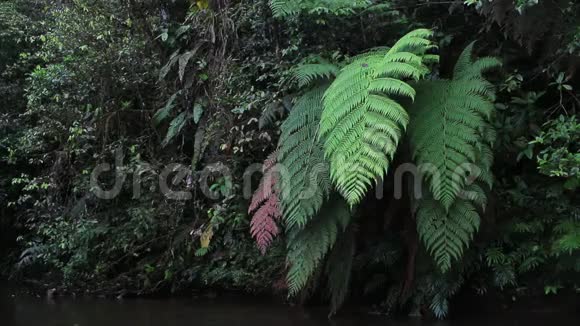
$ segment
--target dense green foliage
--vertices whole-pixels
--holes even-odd
[[[106,1],[0,0],[0,235],[1,273],[16,280],[34,280],[65,292],[82,290],[111,296],[216,289],[287,293],[291,299],[330,301],[332,315],[351,297],[373,303],[380,312],[447,316],[456,293],[472,291],[510,302],[527,295],[577,295],[580,284],[580,126],[577,115],[580,108],[580,4],[570,1],[244,0]],[[112,191],[110,197],[99,195],[98,187]]]

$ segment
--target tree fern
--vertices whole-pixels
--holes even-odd
[[[251,223],[251,233],[255,240],[260,251],[264,253],[274,239],[279,233],[279,228],[277,222],[281,217],[277,185],[278,181],[278,177],[272,169],[276,165],[277,152],[273,152],[265,161],[263,167],[264,175],[261,182],[252,199],[249,209],[249,214],[254,214]]]
[[[422,81],[416,86],[417,98],[411,109],[412,121],[409,128],[411,145],[415,162],[427,169],[424,169],[426,180],[435,199],[440,202],[447,211],[468,182],[471,174],[478,172],[481,179],[490,183],[489,172],[492,160],[490,147],[495,137],[488,119],[494,108],[493,101],[494,97],[492,85],[482,77],[482,72],[500,66],[496,59],[485,58],[473,62],[471,58],[472,44],[465,49],[458,60],[452,80]],[[474,169],[475,165],[481,169]]]
[[[323,203],[328,197],[331,190],[331,184],[329,178],[328,165],[325,161],[323,149],[316,136],[322,110],[322,97],[326,87],[322,86],[309,91],[299,99],[287,120],[282,124],[281,131],[279,153],[280,164],[287,169],[282,175],[281,199],[283,216],[287,226],[291,228],[295,226],[303,227],[320,209]]]
[[[357,204],[376,180],[383,177],[395,152],[403,130],[407,127],[409,117],[406,111],[396,100],[402,97],[415,98],[415,90],[403,80],[409,79],[418,80],[430,71],[424,62],[434,60],[434,57],[425,55],[427,50],[434,46],[429,39],[433,33],[425,29],[419,29],[404,35],[390,50],[376,51],[358,57],[350,64],[344,68],[326,92],[323,101],[324,106],[320,126],[320,137],[324,139],[325,154],[329,158],[331,166],[331,178],[338,190],[347,200],[350,205]]]
[[[314,272],[320,265],[322,261],[335,244],[338,234],[345,229],[350,220],[350,212],[348,207],[342,199],[338,198],[334,198],[326,202],[320,213],[306,225],[303,229],[297,228],[292,228],[288,230],[288,247],[287,260],[289,267],[287,278],[287,282],[290,296],[294,296],[302,290]]]

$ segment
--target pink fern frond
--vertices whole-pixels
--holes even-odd
[[[280,231],[276,221],[280,219],[280,213],[277,196],[273,195],[257,210],[251,222],[251,233],[255,240],[260,251],[264,254],[273,241],[278,235]]]
[[[264,175],[262,180],[252,199],[249,209],[249,214],[254,213],[251,223],[251,234],[254,238],[260,251],[264,254],[270,245],[280,232],[277,221],[281,219],[281,214],[277,192],[276,184],[278,180],[278,176],[271,169],[276,163],[277,152],[273,152],[266,160],[263,167]]]
[[[251,201],[249,208],[249,212],[250,214],[256,211],[275,192],[275,188],[278,180],[278,176],[276,172],[271,170],[275,165],[277,158],[277,151],[272,152],[264,162],[262,169],[264,174],[258,188],[254,194]]]
[[[276,184],[278,180],[277,176],[273,175],[267,171],[259,185],[252,198],[249,208],[249,212],[250,214],[256,211],[273,195],[275,195],[276,189],[275,191]]]
[[[269,155],[264,162],[263,166],[263,170],[264,174],[266,172],[276,165],[277,161],[278,151],[276,150]]]

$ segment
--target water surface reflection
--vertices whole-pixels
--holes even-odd
[[[326,318],[324,310],[305,310],[280,304],[257,302],[240,298],[230,299],[206,300],[170,299],[158,300],[138,299],[134,300],[58,298],[52,301],[23,294],[17,294],[0,290],[0,326],[33,326],[37,325],[48,326],[120,326],[135,325],[144,326],[151,325],[171,326],[192,325],[215,326],[288,326],[292,325],[317,326],[327,325],[338,326],[374,326],[455,325],[476,326],[491,325],[520,326],[538,326],[553,323],[560,325],[574,325],[577,320],[575,316],[567,316],[556,313],[552,313],[498,316],[479,316],[462,320],[439,322],[421,322],[416,320],[396,321],[381,317],[350,313],[343,314],[330,321]]]

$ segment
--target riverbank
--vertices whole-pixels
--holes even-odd
[[[200,290],[187,293],[183,292],[171,295],[165,294],[131,295],[98,295],[80,291],[76,292],[63,292],[57,289],[19,284],[0,280],[0,304],[17,305],[20,310],[39,310],[58,321],[81,314],[89,316],[100,309],[111,310],[113,314],[120,314],[120,322],[132,318],[131,314],[143,309],[145,311],[156,310],[171,311],[178,316],[191,312],[192,308],[210,311],[218,311],[222,309],[247,310],[252,311],[260,308],[277,310],[292,315],[294,319],[311,322],[317,326],[328,317],[328,307],[314,303],[301,305],[289,302],[283,294],[255,294],[232,291]],[[543,321],[553,318],[571,322],[580,318],[577,294],[569,294],[548,296],[508,297],[498,293],[479,296],[471,294],[460,294],[451,301],[452,307],[445,325],[458,325],[462,322],[468,323],[463,325],[489,325],[484,322],[489,322],[495,325],[520,325],[512,321],[523,320],[537,322],[536,317]],[[339,313],[335,319],[347,325],[353,325],[350,320],[363,320],[373,326],[377,320],[390,323],[396,322],[405,325],[410,325],[411,321],[429,322],[437,319],[428,313],[422,316],[386,315],[382,312],[376,310],[376,306],[354,300],[349,302]],[[127,314],[119,312],[120,307],[126,307],[133,312]],[[184,320],[167,317],[177,326]],[[529,325],[546,325],[538,322]],[[21,325],[35,325],[30,322]],[[530,315],[537,316],[527,320]],[[94,325],[81,323],[78,325]],[[68,308],[74,312],[67,312]]]
[[[305,308],[286,305],[254,297],[242,296],[227,296],[216,298],[126,299],[108,299],[84,297],[73,298],[69,297],[40,298],[12,285],[4,283],[0,285],[0,305],[2,309],[2,326],[31,325],[56,326],[61,325],[95,326],[155,325],[176,326],[193,324],[198,325],[226,326],[235,325],[245,326],[264,325],[302,325],[311,326],[328,325],[327,310],[323,307],[313,307]],[[541,311],[513,311],[495,314],[485,314],[481,312],[468,315],[455,316],[442,325],[478,326],[483,325],[518,325],[537,326],[555,323],[562,325],[571,325],[577,322],[578,315],[563,311],[545,310]],[[396,319],[366,314],[363,310],[348,307],[332,320],[332,325],[345,326],[369,326],[380,325],[409,326],[418,324],[417,319],[401,318]],[[422,321],[420,325],[443,324],[438,322]]]

